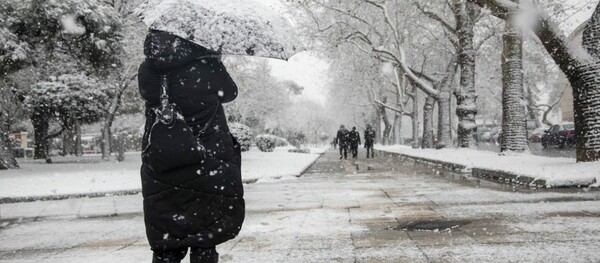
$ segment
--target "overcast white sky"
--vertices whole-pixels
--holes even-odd
[[[319,102],[324,105],[326,98],[326,90],[329,79],[328,76],[328,63],[318,58],[312,54],[312,52],[305,51],[294,56],[289,61],[275,60],[271,60],[272,68],[272,75],[279,78],[292,80],[304,87],[303,97]]]

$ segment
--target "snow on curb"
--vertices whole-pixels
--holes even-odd
[[[293,153],[288,151],[294,147],[277,147],[273,153],[264,153],[259,151],[254,147],[248,152],[244,153],[244,160],[246,165],[242,164],[242,173],[244,183],[271,182],[275,180],[295,178],[299,177],[309,169],[329,147],[311,148],[311,153]],[[244,168],[249,166],[250,163],[250,168]]]
[[[563,158],[552,158],[522,154],[516,154],[501,156],[496,153],[471,149],[413,149],[407,146],[379,146],[374,147],[378,150],[419,158],[427,159],[433,162],[443,162],[462,166],[474,176],[534,186],[553,188],[558,187],[597,186],[600,179],[600,162],[584,163],[576,163],[575,159]]]

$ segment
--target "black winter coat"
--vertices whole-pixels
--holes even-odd
[[[241,157],[239,145],[230,133],[221,103],[231,102],[237,95],[237,87],[218,58],[206,56],[211,53],[202,47],[165,32],[151,31],[148,35],[144,44],[145,61],[140,65],[138,79],[140,92],[146,103],[146,128],[142,148],[146,147],[149,129],[154,121],[150,108],[160,106],[161,84],[161,74],[167,74],[170,102],[178,105],[187,122],[205,145],[208,155],[206,159],[198,160],[197,164],[158,174],[143,163],[141,169],[142,186],[144,201],[144,214],[148,240],[153,250],[162,250],[187,247],[198,247],[209,248],[233,238],[239,233],[245,214],[245,208],[241,175]],[[200,135],[198,133],[214,114],[216,114],[207,131]]]
[[[348,146],[350,141],[349,140],[349,132],[348,130],[344,128],[340,128],[337,133],[335,141],[336,144],[339,144],[339,146],[344,147]]]
[[[364,133],[365,146],[368,147],[372,147],[374,143],[376,135],[374,130],[371,128],[367,128]]]
[[[350,131],[349,134],[349,141],[350,145],[354,147],[360,145],[361,143],[360,135],[358,131]]]

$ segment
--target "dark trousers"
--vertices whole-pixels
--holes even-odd
[[[346,160],[347,159],[348,147],[347,145],[339,145],[340,156],[340,160],[343,156]]]
[[[367,154],[367,158],[369,158],[369,154],[371,158],[374,158],[374,152],[373,145],[367,145],[365,146],[366,148]]]
[[[358,152],[358,144],[353,144],[352,146],[351,144],[350,150],[351,148],[351,153],[353,158],[357,158]]]
[[[188,248],[180,248],[182,249],[166,250],[155,250],[152,263],[180,263],[182,259],[186,256]],[[218,261],[219,255],[214,247],[212,248],[190,248],[190,263],[217,263]]]

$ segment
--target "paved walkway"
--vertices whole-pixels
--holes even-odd
[[[426,168],[400,164],[388,156],[376,159],[340,160],[335,152],[329,151],[302,177],[295,180],[279,180],[246,185],[247,219],[239,237],[219,247],[222,262],[597,262],[600,257],[600,192],[527,192],[448,179]],[[150,262],[150,252],[145,239],[140,195],[131,196],[90,198],[0,205],[0,262]]]

